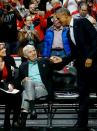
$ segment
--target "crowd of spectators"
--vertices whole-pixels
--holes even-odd
[[[2,40],[5,42],[8,49],[7,50],[8,54],[18,54],[18,51],[21,46],[21,43],[18,38],[18,34],[21,32],[25,33],[24,37],[28,40],[29,44],[31,44],[35,46],[38,52],[38,56],[42,56],[42,50],[44,50],[44,40],[46,32],[46,30],[50,27],[54,25],[53,20],[54,11],[63,6],[69,10],[71,15],[74,17],[79,17],[80,15],[81,10],[83,10],[83,13],[86,9],[87,11],[85,12],[89,15],[87,16],[90,21],[94,21],[92,23],[96,24],[96,1],[87,0],[89,1],[81,0],[80,1],[74,0],[71,1],[67,0],[62,1],[56,0],[47,0],[49,1],[43,0],[45,1],[39,0],[28,0],[30,1],[22,0],[2,0],[0,3],[0,40]],[[86,7],[85,9],[82,9],[82,6],[84,2]]]

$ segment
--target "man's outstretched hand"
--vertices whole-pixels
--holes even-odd
[[[92,66],[92,60],[93,59],[87,58],[85,62],[85,67],[89,68],[90,67]]]
[[[54,63],[58,63],[62,62],[62,58],[57,56],[52,56],[50,57],[50,61],[52,61]]]

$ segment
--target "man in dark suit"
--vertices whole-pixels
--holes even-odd
[[[71,54],[69,58],[63,60],[65,65],[66,63],[67,65],[67,61],[68,60],[75,59],[76,59],[75,63],[77,70],[77,82],[79,89],[79,109],[78,120],[76,126],[79,127],[84,127],[86,128],[88,124],[88,116],[89,98],[89,94],[91,89],[93,89],[94,84],[96,88],[97,84],[97,33],[95,29],[91,23],[85,18],[80,19],[76,19],[72,18],[68,10],[64,8],[60,8],[60,9],[56,11],[56,15],[57,17],[60,21],[63,26],[69,26],[70,28],[69,37],[71,41],[71,45],[75,45],[75,48],[72,48],[73,52],[75,52],[75,54]],[[74,57],[70,58],[72,56]],[[97,88],[96,91],[97,93]]]
[[[23,128],[26,124],[27,113],[29,112],[29,108],[31,113],[30,118],[33,119],[37,118],[37,115],[34,108],[35,100],[36,99],[41,97],[46,96],[48,95],[48,99],[51,100],[52,100],[53,96],[53,87],[52,82],[53,84],[52,77],[53,69],[59,69],[59,70],[63,67],[62,63],[60,64],[56,64],[52,63],[49,59],[44,59],[42,58],[38,59],[37,57],[37,53],[34,47],[35,46],[30,45],[26,45],[23,49],[24,58],[25,56],[28,60],[28,61],[21,64],[19,68],[19,74],[20,80],[24,89],[22,93],[22,106],[21,104],[22,111],[21,116],[22,120],[21,126],[23,126]],[[57,57],[53,59],[53,60],[58,58]]]

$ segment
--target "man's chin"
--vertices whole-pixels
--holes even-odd
[[[37,56],[36,58],[30,60],[32,61],[33,61],[33,62],[37,60]]]

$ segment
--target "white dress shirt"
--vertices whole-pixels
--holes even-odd
[[[74,18],[72,18],[70,24],[70,35],[72,42],[76,45],[75,39],[74,36],[73,26],[74,24]]]

